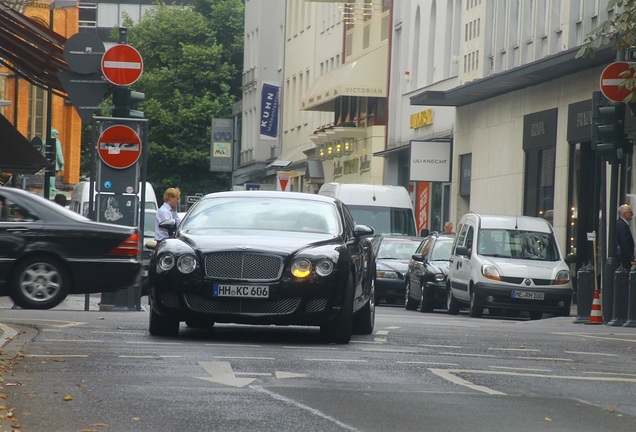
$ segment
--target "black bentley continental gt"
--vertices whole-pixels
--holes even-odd
[[[70,294],[85,294],[114,291],[139,285],[141,275],[141,238],[138,228],[96,222],[30,192],[10,187],[0,187],[0,295],[9,295],[15,304],[25,309],[49,309],[58,305]]]
[[[171,236],[156,245],[149,267],[150,334],[162,336],[177,336],[181,321],[190,327],[209,328],[216,322],[228,323],[319,326],[325,341],[348,344],[352,333],[369,334],[373,331],[375,315],[374,288],[375,257],[368,237],[373,235],[373,229],[363,225],[356,225],[346,206],[336,199],[312,194],[270,191],[236,191],[208,194],[192,206],[177,228],[172,220],[162,222],[162,227],[170,229]]]

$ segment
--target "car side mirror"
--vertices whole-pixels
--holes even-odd
[[[416,254],[414,254],[410,257],[414,260],[420,262],[424,262],[424,257],[422,255]]]
[[[168,219],[164,221],[162,221],[159,225],[160,229],[164,229],[169,232],[168,233],[170,237],[174,237],[177,229],[176,219]]]
[[[364,225],[355,225],[353,232],[354,237],[356,238],[360,238],[364,236],[372,236],[374,233],[374,229],[371,227]]]
[[[471,253],[467,247],[463,246],[457,246],[455,250],[455,254],[464,256],[469,257],[471,256]]]

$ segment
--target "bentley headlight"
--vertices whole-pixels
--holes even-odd
[[[333,272],[334,266],[331,260],[327,259],[321,259],[316,265],[316,273],[321,276],[327,276]]]
[[[295,277],[304,278],[310,275],[312,269],[312,265],[309,260],[304,258],[300,258],[293,261],[291,268],[291,272]]]
[[[195,256],[187,254],[180,257],[177,261],[177,267],[179,271],[183,273],[188,274],[192,272],[196,269],[197,263]]]
[[[166,271],[167,271],[174,267],[175,261],[175,257],[171,254],[163,254],[159,259],[158,265],[161,270]]]
[[[390,279],[398,279],[400,278],[398,273],[394,271],[389,271],[377,270],[376,272],[376,276],[377,278]]]
[[[441,273],[438,273],[434,275],[434,280],[437,282],[443,282],[445,279],[445,275]]]

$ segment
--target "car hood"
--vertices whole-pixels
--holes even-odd
[[[568,270],[567,266],[564,262],[560,261],[555,262],[551,261],[539,261],[499,258],[493,259],[489,257],[484,257],[484,263],[494,265],[499,271],[502,276],[544,279],[554,279],[558,271],[563,270]]]
[[[284,233],[272,231],[244,230],[207,230],[188,230],[180,231],[177,238],[204,254],[209,253],[232,250],[241,251],[266,251],[270,253],[289,254],[306,247],[328,244],[341,244],[340,238],[328,234],[293,232]]]
[[[403,273],[408,270],[409,260],[391,259],[376,259],[376,268],[379,270],[391,270]]]

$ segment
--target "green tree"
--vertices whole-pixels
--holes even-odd
[[[136,25],[126,24],[129,28],[127,42],[140,52],[144,61],[144,71],[139,81],[133,85],[133,90],[145,93],[146,98],[139,108],[149,120],[149,139],[148,178],[160,195],[168,187],[178,186],[184,195],[226,190],[231,186],[229,173],[214,173],[209,171],[211,118],[229,118],[232,113],[232,106],[240,92],[242,63],[235,63],[238,58],[242,59],[243,5],[241,0],[215,1],[213,9],[222,9],[226,14],[225,22],[241,23],[229,27],[223,26],[206,11],[202,13],[195,8],[186,8],[159,4],[148,11]],[[228,55],[227,47],[222,44],[226,41],[233,41],[232,50],[240,48],[240,54]]]
[[[577,57],[593,56],[597,50],[604,48],[609,47],[616,51],[621,51],[631,46],[636,45],[636,0],[609,0],[606,10],[609,12],[609,19],[599,24],[591,33],[586,36],[582,46],[578,52]],[[625,80],[624,84],[627,89],[633,90],[636,86],[636,76]],[[635,101],[633,92],[628,99],[628,101]]]

